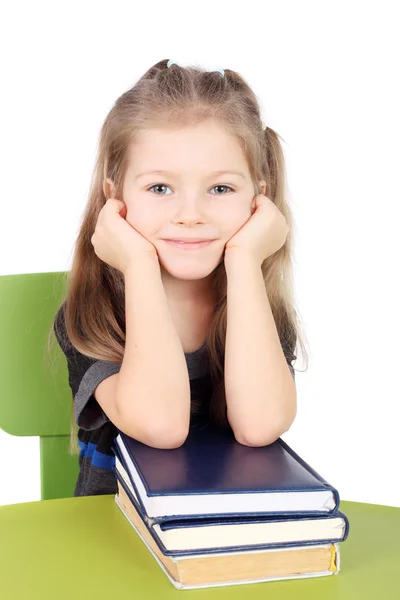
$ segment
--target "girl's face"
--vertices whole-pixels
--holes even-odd
[[[215,121],[210,119],[195,126],[153,129],[141,132],[131,147],[129,165],[124,182],[122,198],[127,207],[126,220],[156,247],[161,266],[169,276],[181,280],[196,280],[205,278],[216,268],[223,258],[226,243],[251,216],[252,200],[256,194],[245,158],[236,138]],[[215,239],[211,244],[195,250],[183,250],[165,242],[164,239],[181,239],[186,238]],[[216,175],[215,171],[227,171]]]

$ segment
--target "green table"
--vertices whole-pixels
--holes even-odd
[[[341,568],[337,575],[297,580],[289,580],[189,590],[176,590],[125,518],[116,504],[113,495],[105,495],[41,501],[0,506],[0,598],[6,600],[66,600],[113,599],[158,600],[190,596],[198,600],[214,598],[242,600],[245,595],[248,599],[314,600],[400,600],[400,508],[353,502],[341,501],[340,508],[350,519],[350,531],[348,539],[340,544]]]

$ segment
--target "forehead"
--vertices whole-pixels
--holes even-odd
[[[243,173],[248,178],[250,174],[244,153],[237,137],[220,125],[209,120],[195,125],[154,127],[150,129],[140,131],[132,142],[129,149],[129,169],[134,176],[146,171],[161,171],[173,173],[193,172],[210,173],[217,170],[230,172],[235,171]]]

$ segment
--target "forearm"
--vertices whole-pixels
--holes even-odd
[[[132,423],[148,445],[167,447],[186,437],[188,431],[190,418],[190,382],[185,357],[180,339],[173,323],[161,277],[158,260],[143,259],[130,268],[125,277],[126,345],[116,389],[116,401],[120,414],[125,416],[127,422]]]
[[[225,260],[227,275],[227,326],[225,356],[225,386],[228,419],[238,441],[247,445],[265,445],[270,444],[289,428],[295,417],[296,411],[296,387],[283,352],[263,280],[261,267],[244,257],[236,256],[237,260]]]

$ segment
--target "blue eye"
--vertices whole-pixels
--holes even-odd
[[[220,184],[219,184],[215,186],[211,189],[220,188],[226,188],[232,191],[235,191],[232,187]],[[151,191],[154,189],[152,188],[161,187],[169,187],[164,184],[155,184],[149,188],[147,188],[147,191]],[[160,194],[156,193],[156,195],[170,195],[168,194]],[[217,195],[227,195],[225,194],[214,194]]]

